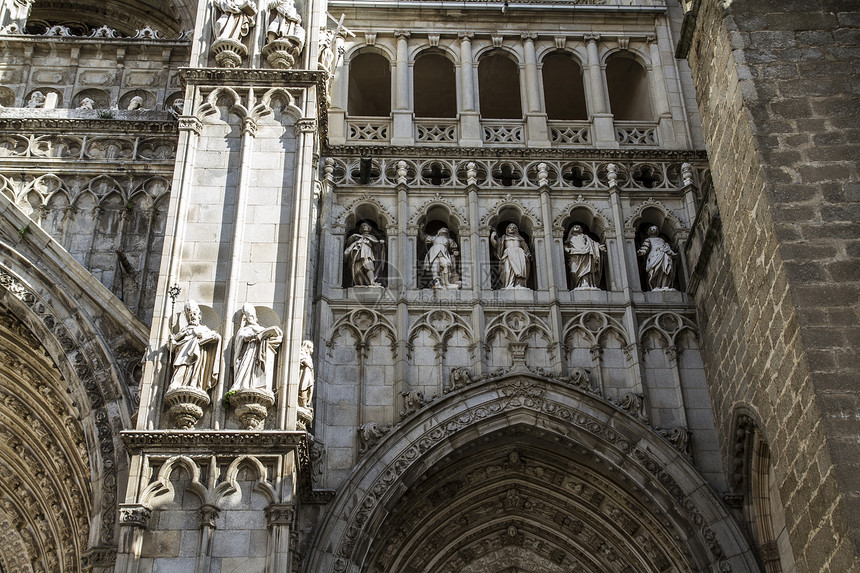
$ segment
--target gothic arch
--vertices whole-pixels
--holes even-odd
[[[78,504],[90,510],[75,525],[79,532],[87,529],[90,533],[67,557],[77,567],[91,563],[105,563],[104,558],[115,543],[114,536],[117,512],[117,481],[129,465],[117,429],[130,426],[134,368],[143,354],[146,343],[146,329],[106,288],[80,271],[78,263],[41,229],[27,225],[28,218],[4,198],[0,198],[6,216],[0,225],[0,315],[17,324],[40,346],[32,350],[43,353],[49,367],[40,385],[48,389],[50,379],[63,390],[50,415],[42,410],[44,423],[63,427],[62,433],[82,436],[73,446],[56,448],[68,459],[83,455],[84,463],[56,462],[69,467],[70,482],[52,488],[49,481],[55,477],[45,472],[45,487],[60,499],[70,494],[71,483],[87,484],[87,489],[76,486],[87,500]],[[19,353],[15,359],[34,369],[39,363],[33,356]],[[21,403],[34,413],[39,407],[38,395]],[[12,429],[23,443],[27,442],[25,432]],[[74,568],[47,566],[51,570],[78,570]],[[58,510],[44,515],[61,515]]]
[[[585,571],[629,570],[640,571],[753,571],[757,566],[741,534],[712,490],[684,457],[648,427],[596,397],[557,380],[524,374],[482,380],[448,394],[393,429],[362,458],[331,504],[305,560],[303,572],[330,571],[337,573],[424,571],[495,571],[516,565],[525,572],[568,571],[577,564]]]

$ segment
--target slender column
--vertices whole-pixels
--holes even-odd
[[[139,565],[143,539],[143,533],[147,528],[152,512],[151,508],[143,504],[129,503],[120,505],[119,510],[120,537],[115,568],[116,573],[137,573]]]
[[[612,114],[609,109],[609,104],[600,63],[598,48],[600,34],[587,34],[582,38],[586,42],[589,85],[589,98],[594,127],[594,142],[597,147],[618,147],[615,136]]]
[[[272,503],[265,510],[269,533],[269,561],[266,571],[290,573],[292,569],[292,559],[290,549],[290,529],[294,520],[295,510],[294,505],[290,503]]]
[[[204,504],[199,508],[198,512],[201,534],[197,560],[196,573],[209,573],[211,564],[212,540],[216,526],[216,519],[220,512],[219,508],[210,504]]]
[[[524,75],[526,90],[526,109],[527,143],[529,147],[550,147],[550,142],[546,114],[541,111],[539,80],[534,40],[538,37],[536,33],[522,33],[525,60]]]
[[[676,140],[671,112],[669,105],[667,88],[658,43],[656,36],[647,36],[646,41],[649,45],[651,64],[650,83],[653,96],[654,106],[657,116],[660,141],[661,146],[673,146]]]
[[[397,39],[396,62],[396,89],[395,110],[405,110],[409,109],[408,68],[408,40],[411,34],[406,31],[396,31],[395,36]]]
[[[480,119],[475,103],[474,70],[472,43],[473,33],[469,32],[459,33],[460,45],[460,141],[461,146],[482,146]]]
[[[537,37],[537,33],[523,33],[522,35],[525,58],[525,70],[527,105],[528,113],[540,113],[540,101],[538,86],[537,62],[534,41]]]
[[[392,145],[410,145],[414,144],[413,125],[413,114],[410,108],[409,87],[408,40],[411,34],[407,31],[395,31],[397,42],[395,76],[395,96],[393,116]]]

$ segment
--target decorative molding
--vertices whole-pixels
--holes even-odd
[[[187,448],[223,453],[240,451],[249,454],[271,453],[271,448],[297,449],[307,435],[304,431],[215,431],[199,430],[191,431],[169,430],[157,430],[145,431],[131,430],[120,433],[128,451],[135,454],[143,452],[149,453],[182,451]]]

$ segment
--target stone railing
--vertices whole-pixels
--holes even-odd
[[[639,147],[646,146],[650,147],[659,145],[656,128],[656,124],[652,123],[615,121],[616,141],[622,146],[634,146]]]
[[[458,140],[458,121],[451,119],[422,119],[415,122],[415,139],[416,143],[456,143]]]
[[[367,118],[359,118],[353,117],[348,120],[348,140],[355,142],[386,142],[390,140],[391,122],[389,119]]]
[[[565,146],[572,145],[591,145],[591,124],[587,122],[555,121],[549,121],[548,125],[550,133],[550,139],[553,145]]]
[[[508,120],[497,121],[485,120],[482,123],[482,135],[484,143],[493,144],[521,144],[525,143],[525,137],[524,128],[522,122],[516,122]]]

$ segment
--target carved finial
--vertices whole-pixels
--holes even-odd
[[[542,187],[548,185],[548,168],[547,164],[542,162],[538,164],[538,184]]]
[[[473,162],[469,162],[467,165],[467,185],[477,185],[477,173],[476,164]]]
[[[407,163],[401,160],[397,164],[397,183],[405,185],[407,182],[407,174],[408,176]]]
[[[617,171],[617,166],[613,163],[607,164],[607,176],[610,188],[617,187],[617,180],[618,176]]]
[[[334,159],[329,157],[324,160],[324,169],[325,177],[327,181],[333,181],[334,164],[335,165]]]
[[[681,167],[681,173],[683,180],[683,185],[686,187],[693,185],[693,172],[691,164],[684,162]]]

